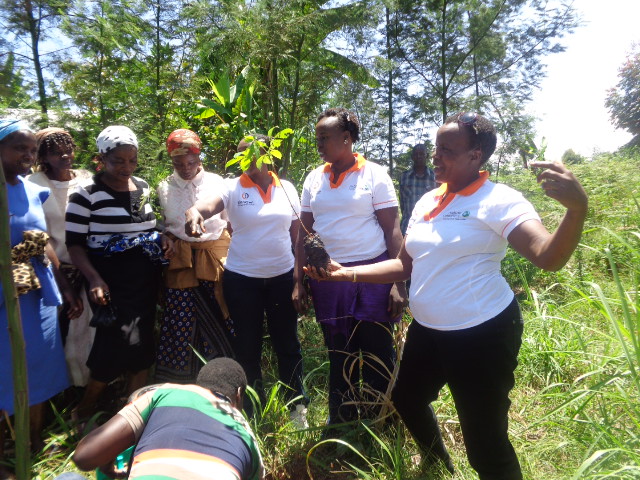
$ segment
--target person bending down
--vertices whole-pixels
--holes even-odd
[[[247,383],[245,372],[235,360],[221,356],[204,365],[197,376],[197,385],[163,384],[152,390],[147,389],[106,423],[81,440],[72,458],[80,470],[92,470],[99,467],[110,476],[123,474],[113,471],[113,463],[117,455],[136,443],[128,478],[160,478],[182,480],[205,479],[228,480],[251,480],[264,478],[264,467],[254,434],[241,413],[243,396]]]

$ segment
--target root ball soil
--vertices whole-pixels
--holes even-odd
[[[304,248],[307,259],[307,263],[317,269],[321,268],[326,270],[329,266],[330,258],[326,250],[322,241],[318,235],[313,233],[306,236],[304,242]]]

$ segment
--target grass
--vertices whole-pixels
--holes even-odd
[[[581,245],[567,267],[558,273],[541,272],[510,251],[504,263],[504,274],[518,295],[526,322],[510,413],[510,433],[526,479],[564,480],[593,479],[640,479],[640,301],[637,288],[640,283],[640,209],[636,199],[640,197],[640,179],[637,174],[640,153],[605,155],[592,162],[572,167],[590,194],[590,211]],[[441,472],[423,472],[414,464],[418,451],[401,424],[376,425],[355,423],[348,426],[348,433],[342,439],[320,440],[327,414],[327,357],[320,330],[311,317],[301,319],[300,331],[305,367],[305,387],[310,397],[308,430],[297,431],[291,426],[276,377],[275,357],[268,347],[264,357],[265,383],[272,386],[254,424],[270,479],[370,479],[374,480],[439,478]],[[50,449],[35,457],[34,478],[46,479],[75,468],[69,461],[76,438],[70,425],[68,408],[61,406],[47,430],[48,442],[59,447],[53,455]],[[456,412],[446,387],[435,405],[456,469],[455,480],[477,478],[467,462]],[[514,172],[499,179],[524,192],[535,204],[550,230],[561,219],[562,208],[542,195],[528,173]]]

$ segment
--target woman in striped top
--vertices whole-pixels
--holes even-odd
[[[87,364],[91,373],[91,378],[77,412],[79,417],[88,416],[108,383],[125,373],[129,374],[128,383],[129,393],[146,384],[148,368],[153,364],[155,356],[153,330],[162,260],[170,256],[173,250],[171,240],[160,235],[156,228],[156,218],[148,201],[151,188],[145,181],[132,175],[137,166],[137,138],[131,130],[122,126],[110,126],[97,137],[98,158],[104,169],[88,182],[81,185],[70,198],[66,213],[66,242],[72,261],[85,276],[89,285],[89,298],[102,312],[94,311],[94,320],[104,320],[96,325],[96,335]]]

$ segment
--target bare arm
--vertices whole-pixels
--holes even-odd
[[[115,415],[106,423],[90,433],[80,441],[73,455],[73,461],[81,470],[85,471],[92,470],[98,467],[103,466],[114,461],[118,454],[119,454],[135,443],[135,435],[133,430],[127,421],[120,415]]]
[[[588,206],[587,195],[576,177],[561,162],[540,162],[531,164],[532,167],[539,167],[547,169],[538,175],[538,181],[547,195],[556,200],[568,209],[555,232],[549,233],[541,222],[532,220],[524,222],[513,230],[508,237],[509,242],[515,250],[538,267],[546,270],[557,271],[567,263],[579,242],[583,228]]]
[[[224,204],[222,200],[219,196],[215,195],[211,197],[197,201],[195,205],[185,212],[186,221],[185,224],[185,233],[191,237],[200,237],[206,230],[204,224],[205,220],[223,211],[224,209]]]
[[[60,270],[60,263],[55,251],[48,241],[45,247],[45,253],[51,262],[55,280],[65,300],[69,303],[68,318],[73,320],[82,314],[84,308],[82,300],[72,288],[64,274]]]
[[[403,243],[397,258],[384,261],[373,264],[363,265],[351,267],[344,267],[337,263],[332,261],[328,272],[323,271],[319,272],[312,267],[305,267],[304,270],[309,276],[317,280],[340,281],[353,281],[384,284],[404,281],[410,278],[412,270],[412,259],[407,252]]]
[[[377,219],[383,231],[388,254],[392,258],[396,258],[400,252],[403,242],[402,236],[399,223],[398,209],[396,206],[375,211]],[[388,309],[392,316],[400,315],[407,303],[407,298],[406,287],[403,281],[396,281],[390,293]]]
[[[304,239],[306,235],[305,229],[299,227],[298,232],[294,246],[295,259],[294,274],[294,289],[292,295],[292,299],[297,312],[301,314],[305,313],[308,307],[308,295],[303,284],[304,274],[303,268],[306,263],[306,256],[304,250]],[[314,218],[312,212],[300,212],[301,223],[308,231],[313,232],[312,228],[314,223]]]
[[[107,305],[107,300],[105,294],[109,292],[109,288],[100,275],[91,263],[88,257],[85,247],[80,245],[71,245],[67,247],[72,262],[82,273],[89,283],[89,296],[90,300],[99,305]]]

